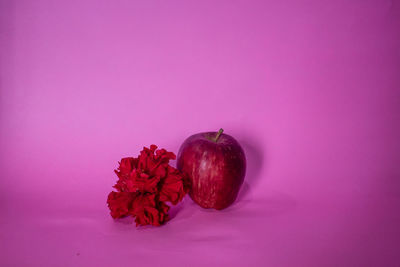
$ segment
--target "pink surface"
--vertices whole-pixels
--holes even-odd
[[[22,1],[0,0],[0,208],[0,266],[396,266],[400,266],[400,156],[400,5],[399,1],[284,1],[96,1],[92,0],[54,1]],[[172,212],[174,219],[161,228],[136,228],[130,219],[114,222],[109,215],[105,200],[117,178],[113,171],[121,157],[136,156],[144,145],[155,144],[175,152],[186,137],[197,132],[220,129],[240,140],[248,157],[248,173],[239,198],[233,206],[220,212],[200,209],[188,198]]]

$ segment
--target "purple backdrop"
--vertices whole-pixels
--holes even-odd
[[[22,1],[0,0],[0,208],[0,266],[324,266],[400,266],[400,140],[400,1],[302,1],[106,1],[84,0],[62,1]],[[143,147],[153,143],[175,152],[186,137],[197,132],[217,130],[221,127],[242,144],[248,157],[249,170],[237,203],[223,211],[202,210],[188,198],[171,212],[174,219],[161,228],[145,227],[137,230],[129,218],[116,223],[111,219],[105,200],[117,178],[113,171],[121,157],[136,156]]]

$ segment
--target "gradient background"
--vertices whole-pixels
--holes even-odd
[[[0,0],[0,208],[0,266],[394,266],[400,265],[400,1],[327,1],[315,0],[233,1],[113,1],[76,0],[68,1],[20,1]],[[143,147],[154,143],[176,153],[184,139],[194,133],[217,130],[221,127],[239,141],[245,149],[249,165],[245,183],[236,204],[220,212],[200,209],[189,198],[171,211],[173,220],[161,228],[145,227],[137,229],[129,218],[114,223],[104,202],[117,178],[112,171],[121,157],[136,156]]]

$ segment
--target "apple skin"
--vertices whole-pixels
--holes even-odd
[[[246,161],[245,154],[241,146],[234,138],[227,134],[223,134],[221,129],[219,134],[216,132],[206,132],[195,134],[187,138],[181,146],[178,153],[177,162],[177,169],[188,174],[191,181],[191,189],[189,194],[193,201],[204,208],[213,208],[219,210],[226,208],[234,202],[237,196],[244,179],[246,170]]]

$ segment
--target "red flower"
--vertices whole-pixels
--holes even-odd
[[[165,179],[161,182],[160,193],[160,201],[166,201],[170,202],[175,205],[182,200],[184,196],[187,192],[189,187],[187,185],[188,178],[185,175],[183,178],[183,174],[178,170],[168,165],[167,170],[168,174]]]
[[[119,192],[110,192],[107,202],[113,218],[119,218],[130,215],[135,217],[136,225],[145,225],[149,224],[158,226],[164,224],[168,219],[168,214],[169,206],[164,202],[170,202],[174,205],[181,201],[189,189],[187,176],[183,175],[179,170],[170,166],[169,161],[176,158],[175,154],[164,149],[157,149],[157,146],[151,144],[150,148],[144,147],[137,159],[131,157],[120,159],[118,170],[114,170],[119,179],[113,187]]]
[[[111,192],[109,193],[107,202],[109,207],[111,211],[110,213],[113,218],[120,218],[129,215],[130,209],[131,209],[132,203],[135,197],[135,194],[126,192]]]
[[[134,200],[132,205],[131,214],[136,217],[135,221],[137,226],[140,225],[146,225],[150,224],[152,225],[159,226],[166,222],[168,218],[168,214],[169,206],[162,202],[156,200],[156,194],[143,194],[138,196]]]

